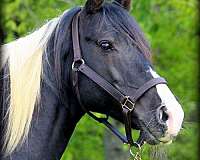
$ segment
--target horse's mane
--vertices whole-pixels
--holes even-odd
[[[39,100],[40,96],[40,82],[42,74],[42,56],[46,46],[48,40],[51,34],[56,26],[58,22],[59,18],[55,18],[50,21],[40,28],[31,34],[22,38],[16,40],[2,46],[2,60],[0,68],[2,70],[6,63],[8,64],[10,84],[10,95],[8,95],[10,101],[6,116],[7,122],[7,127],[5,130],[4,145],[4,149],[7,155],[15,149],[18,144],[23,142],[28,134],[34,109],[35,103]]]

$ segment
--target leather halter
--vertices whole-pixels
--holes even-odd
[[[137,90],[133,96],[124,95],[121,91],[117,89],[111,84],[98,74],[91,68],[87,65],[82,57],[81,52],[79,40],[79,29],[78,27],[80,11],[74,16],[72,23],[72,34],[73,46],[74,58],[72,66],[72,82],[74,90],[81,107],[87,114],[100,123],[104,124],[107,128],[109,128],[113,134],[117,136],[122,142],[129,145],[129,146],[133,146],[140,147],[141,144],[136,143],[138,142],[133,141],[131,129],[131,114],[135,107],[135,104],[139,98],[141,98],[145,92],[146,92],[151,88],[157,85],[158,84],[165,84],[167,83],[165,79],[160,77],[161,78],[154,78],[150,80],[144,84]],[[86,108],[85,107],[82,103],[79,90],[78,81],[78,73],[80,72],[86,76],[102,88],[108,93],[120,104],[122,113],[123,113],[124,119],[125,128],[126,136],[121,135],[121,133],[108,122],[108,116],[107,114],[107,118],[99,118],[97,117]]]

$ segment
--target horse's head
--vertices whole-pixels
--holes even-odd
[[[137,89],[150,80],[159,76],[153,69],[150,59],[149,48],[139,28],[133,18],[129,14],[127,10],[130,8],[130,0],[119,0],[114,3],[103,3],[103,0],[88,0],[79,17],[79,28],[80,44],[83,57],[88,66],[94,70],[117,89],[126,95],[134,95]],[[159,84],[146,91],[145,93],[137,102],[131,116],[132,128],[141,130],[142,138],[150,144],[156,144],[163,141],[165,143],[171,141],[174,136],[176,136],[181,128],[184,114],[181,106],[167,86],[166,84]],[[88,110],[107,114],[120,121],[123,122],[122,112],[118,102],[100,87],[87,77],[81,74],[79,75],[79,86],[81,101]]]

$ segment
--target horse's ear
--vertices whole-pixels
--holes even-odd
[[[124,8],[129,11],[131,7],[131,0],[115,0],[114,3],[116,3],[123,7]]]
[[[86,5],[85,3],[85,8],[88,14],[89,13],[95,13],[101,8],[104,1],[105,0],[87,0]]]

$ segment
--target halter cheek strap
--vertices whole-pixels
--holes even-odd
[[[79,40],[79,36],[78,21],[80,13],[80,10],[74,17],[72,23],[72,38],[73,44],[74,60],[72,66],[72,82],[74,90],[80,105],[85,112],[94,119],[100,123],[104,124],[107,128],[109,128],[113,134],[117,136],[122,142],[131,145],[129,146],[134,146],[138,147],[141,145],[136,142],[133,141],[131,129],[131,114],[135,107],[135,104],[139,98],[141,98],[145,92],[146,92],[151,88],[157,85],[158,84],[165,84],[167,83],[165,79],[163,78],[154,78],[144,84],[137,90],[133,96],[129,96],[125,95],[119,90],[117,89],[91,68],[87,65],[82,57],[81,52]],[[121,110],[123,114],[125,127],[126,136],[121,135],[121,133],[108,122],[108,115],[107,118],[98,118],[83,105],[81,100],[78,83],[78,75],[79,71],[102,88],[114,98],[120,105],[119,105]]]

